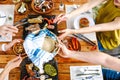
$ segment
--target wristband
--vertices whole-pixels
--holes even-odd
[[[5,45],[7,44],[2,44],[1,48],[2,50],[3,51],[7,51],[5,49]]]

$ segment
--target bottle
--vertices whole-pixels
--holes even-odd
[[[62,2],[62,0],[59,6],[59,9],[60,11],[64,11],[64,4]]]

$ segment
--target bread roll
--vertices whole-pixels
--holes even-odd
[[[43,17],[42,16],[38,16],[37,18],[28,19],[28,22],[31,23],[42,23]]]
[[[51,38],[52,37],[46,36],[44,40],[44,42],[42,48],[42,49],[46,51],[51,52],[56,48],[56,41]]]

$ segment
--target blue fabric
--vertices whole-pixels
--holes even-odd
[[[100,51],[104,51],[105,50],[102,45],[100,41],[98,39],[98,47]]]
[[[57,37],[54,35],[56,34],[54,34],[47,29],[44,29],[40,30],[39,34],[35,36],[35,34],[29,34],[26,38],[23,45],[26,53],[33,63],[40,69],[40,73],[44,73],[43,70],[43,65],[47,62],[48,62],[54,58],[54,57],[57,53],[57,47],[53,52],[49,52],[42,49],[43,44],[44,42],[44,38],[47,36],[51,37],[53,40],[57,41]]]
[[[102,69],[104,80],[120,80],[120,72],[114,71],[115,70],[106,69]]]

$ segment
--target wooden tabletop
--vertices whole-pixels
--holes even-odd
[[[55,58],[58,63],[58,72],[59,80],[70,80],[70,66],[79,66],[88,65],[92,65],[92,64],[80,61],[74,60],[75,59],[70,59],[66,58],[68,59],[63,58],[58,55]],[[0,68],[4,68],[4,67],[8,61],[16,56],[14,52],[12,51],[12,47],[11,49],[5,52],[0,52]],[[33,14],[37,15],[38,14],[34,12],[31,8],[30,3],[27,3],[28,7],[29,5],[28,10],[26,14],[18,14],[15,12],[14,18],[14,22],[16,22],[28,16],[28,14]],[[20,69],[18,68],[16,68],[12,70],[9,75],[9,80],[19,80],[20,78]],[[59,6],[60,0],[53,0],[54,2],[54,6],[55,6],[54,10],[50,13],[47,15],[57,15],[61,13],[65,13],[65,11],[59,11]],[[73,2],[69,2],[69,0],[63,0],[64,5],[65,4],[82,4],[86,2],[88,1],[86,0],[74,0],[74,3]],[[87,43],[83,41],[81,41],[82,51],[89,51],[92,46]],[[23,36],[23,27],[19,27],[19,31],[17,35],[14,37],[13,38],[13,39],[22,38]],[[61,22],[58,26],[58,28],[59,30],[67,28],[66,27],[66,22]],[[7,0],[7,2],[1,3],[0,4],[13,4],[12,1],[13,0]],[[1,45],[2,43],[2,42],[0,43]],[[97,43],[96,40],[95,42]]]

